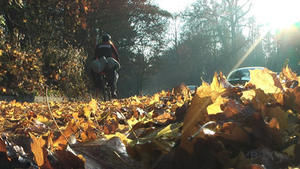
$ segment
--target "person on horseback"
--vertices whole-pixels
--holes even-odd
[[[99,61],[106,62],[103,71],[99,73],[94,73],[95,78],[96,88],[97,89],[103,90],[104,86],[103,85],[103,79],[101,79],[101,73],[105,73],[107,77],[108,83],[111,89],[111,96],[114,98],[118,97],[117,96],[117,84],[118,78],[119,76],[118,71],[120,68],[120,61],[118,52],[115,46],[111,40],[111,36],[108,34],[104,34],[102,37],[102,42],[97,45],[95,49],[95,58],[93,59],[98,59]]]

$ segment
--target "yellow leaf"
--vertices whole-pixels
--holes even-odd
[[[254,90],[247,90],[242,92],[242,96],[241,99],[244,100],[251,100],[255,97],[256,93],[256,91]]]
[[[131,118],[127,120],[127,122],[129,126],[133,126],[140,121],[137,120],[137,119],[132,116]]]
[[[229,100],[225,98],[224,98],[221,96],[219,96],[214,103],[208,106],[207,109],[207,113],[210,115],[219,113],[224,112],[222,111],[220,106],[224,104]]]
[[[2,56],[3,52],[4,51],[0,49],[0,56]]]
[[[61,118],[62,112],[58,110],[57,111],[56,110],[54,114],[53,114],[55,118]]]
[[[169,137],[175,137],[177,136],[179,132],[181,127],[182,127],[183,123],[173,123],[175,124],[171,124],[161,130],[157,133],[157,137],[162,137],[160,136]]]
[[[218,79],[218,76],[220,76],[216,73],[215,72],[213,79],[213,80],[210,86],[212,91],[219,92],[220,93],[224,91],[225,89],[222,85]]]
[[[287,65],[284,69],[283,67],[282,74],[289,80],[298,80],[297,74],[293,72],[292,71]]]
[[[156,93],[153,98],[150,102],[149,104],[151,105],[152,104],[156,103],[160,101],[160,95],[157,93]]]
[[[46,141],[41,137],[38,138],[33,135],[34,134],[29,133],[30,136],[32,140],[31,147],[31,149],[34,155],[35,159],[36,162],[39,167],[43,165],[44,164],[44,160],[43,147],[45,145]]]
[[[91,112],[89,107],[84,107],[84,114],[87,119],[91,118],[90,117]]]
[[[104,135],[106,139],[110,139],[114,137],[119,137],[124,144],[127,145],[131,143],[133,141],[131,139],[127,138],[127,136],[126,135],[122,133],[116,132],[117,133],[113,134]]]
[[[257,69],[253,70],[250,70],[250,79],[249,83],[250,83],[255,85],[257,89],[261,89],[266,93],[277,93],[282,92],[282,85],[281,85],[279,80],[277,77],[276,73],[273,72],[267,69],[259,70],[261,69]]]
[[[94,99],[92,99],[89,103],[89,107],[90,107],[92,112],[95,112],[97,110],[98,106],[97,105],[97,101]]]
[[[49,119],[44,116],[38,114],[36,119],[40,122],[45,123],[49,121]]]
[[[6,88],[1,88],[3,93],[6,93],[7,89],[6,91]]]

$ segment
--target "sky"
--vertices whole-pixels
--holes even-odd
[[[153,1],[159,5],[159,7],[172,13],[180,12],[184,10],[185,8],[190,6],[194,1],[195,3],[195,0],[155,0]]]
[[[270,25],[270,27],[279,28],[281,28],[291,24],[292,23],[298,21],[300,21],[300,14],[299,10],[300,4],[300,0],[254,0],[253,2],[253,6],[252,11],[258,22],[261,23]],[[172,13],[178,13],[184,11],[185,8],[190,7],[192,3],[196,1],[197,0],[154,0],[154,3],[158,4],[159,7],[168,11]]]

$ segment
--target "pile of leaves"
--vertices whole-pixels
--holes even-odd
[[[179,168],[215,169],[228,168],[244,169],[251,168],[296,168],[300,166],[300,114],[300,87],[298,83],[300,78],[286,66],[279,75],[267,69],[251,71],[251,81],[242,87],[234,87],[228,84],[222,73],[215,75],[211,84],[203,82],[194,95],[183,85],[168,92],[163,91],[152,96],[131,97],[126,99],[103,102],[92,100],[88,103],[82,102],[75,102],[57,103],[53,102],[39,103],[0,102],[1,115],[0,120],[1,127],[0,152],[0,163],[6,168],[111,168],[119,169],[150,168],[160,169]]]

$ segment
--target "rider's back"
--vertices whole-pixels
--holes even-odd
[[[95,56],[97,57],[101,57],[103,56],[107,57],[111,57],[113,52],[112,51],[112,47],[110,43],[108,42],[102,42],[102,43],[97,45],[95,52]]]

